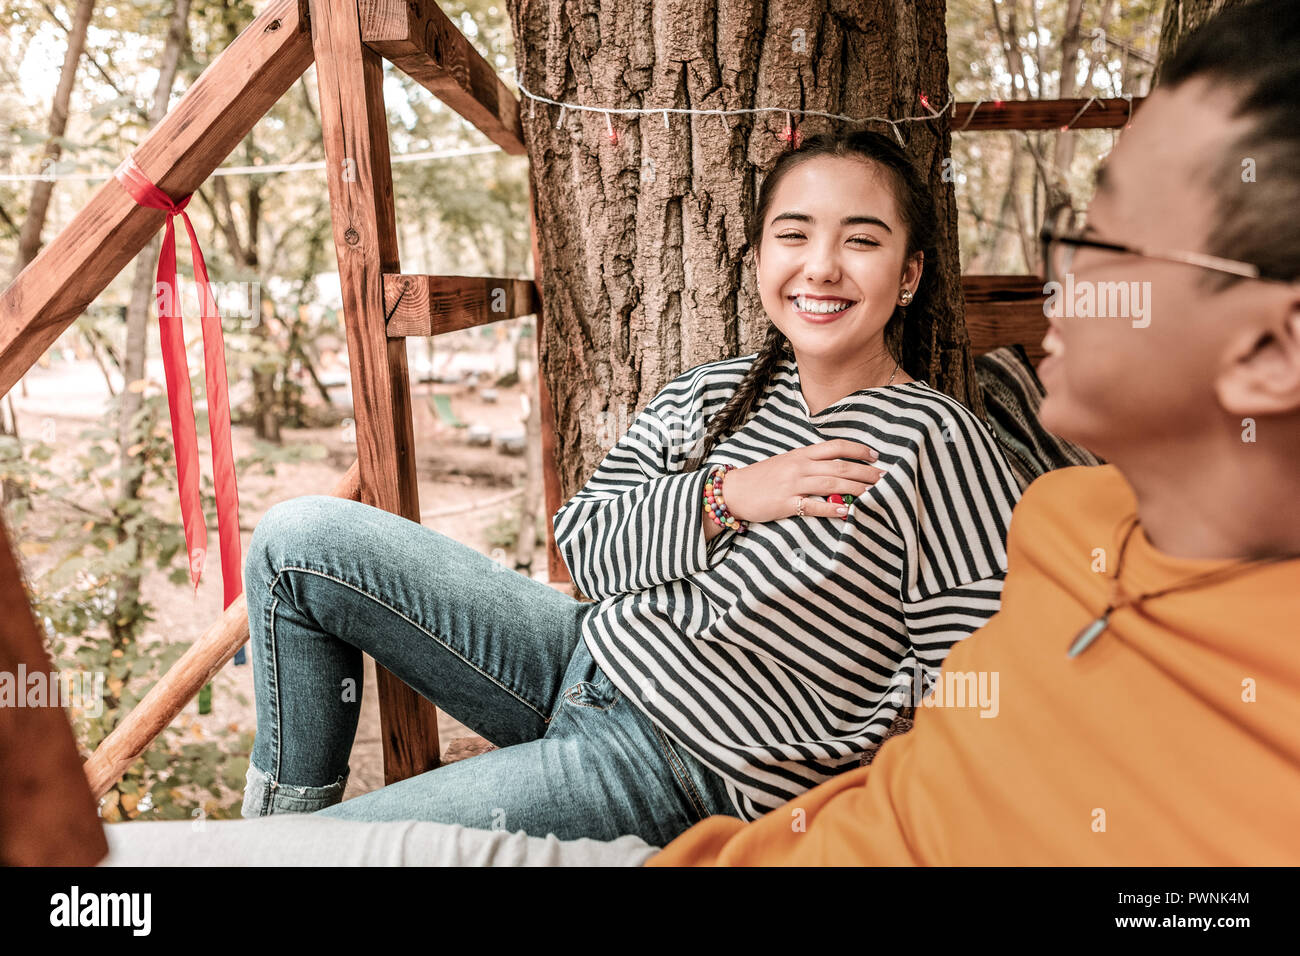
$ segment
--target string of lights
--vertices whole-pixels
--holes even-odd
[[[618,136],[611,115],[647,115],[662,114],[665,129],[670,129],[669,114],[719,116],[730,134],[729,116],[768,113],[785,113],[787,125],[778,136],[798,147],[801,137],[793,116],[816,116],[853,124],[877,122],[889,124],[900,144],[906,144],[899,130],[899,123],[927,121],[941,116],[951,108],[954,118],[958,109],[955,97],[950,90],[948,100],[941,109],[935,110],[925,92],[919,95],[919,100],[926,113],[902,117],[873,116],[857,117],[815,110],[801,110],[782,107],[769,107],[726,109],[716,108],[612,107],[596,106],[553,99],[530,91],[518,78],[516,68],[508,67],[505,72],[515,75],[514,83],[520,93],[530,101],[530,118],[534,118],[537,102],[561,108],[555,128],[562,129],[568,111],[603,113],[606,123],[607,135],[612,143],[617,144]],[[1004,101],[979,98],[957,132],[964,131],[982,105],[989,102],[995,108],[1002,108]],[[1059,131],[1067,132],[1100,97],[1094,94]],[[1120,97],[1128,102],[1130,122],[1132,117],[1133,94],[1127,92]]]
[[[325,168],[325,160],[293,163],[219,167],[213,171],[212,176],[257,175]],[[457,149],[422,151],[391,156],[391,163],[407,163],[451,158],[500,152],[500,148],[493,145]],[[0,174],[0,181],[11,182],[32,181],[104,180],[113,177],[113,170],[102,172],[59,175],[43,173],[29,174]]]
[[[902,117],[856,117],[816,110],[791,109],[786,107],[761,107],[736,109],[664,107],[607,107],[556,100],[533,92],[515,77],[515,83],[520,93],[530,101],[530,117],[535,117],[536,104],[540,102],[561,109],[555,127],[562,130],[568,112],[594,112],[604,115],[608,137],[613,144],[618,144],[618,134],[611,117],[615,115],[662,115],[665,129],[671,129],[669,116],[673,114],[692,116],[718,116],[730,134],[729,116],[775,113],[785,113],[786,123],[778,138],[798,148],[803,138],[795,117],[814,116],[855,124],[878,122],[888,124],[901,145],[907,146],[898,126],[902,123],[928,121],[939,117],[949,110],[956,116],[957,104],[952,91],[942,109],[935,110],[925,92],[918,95],[925,113]],[[259,175],[325,169],[325,160],[294,163],[217,167],[212,176]],[[499,152],[498,145],[424,151],[391,156],[393,164],[453,158]],[[0,174],[0,182],[61,181],[88,181],[109,179],[113,174],[112,170],[103,172],[62,174],[48,172],[25,174]],[[1004,100],[979,98],[956,133],[966,131],[979,108],[987,103],[996,108],[1002,107]],[[1067,132],[1100,97],[1094,94],[1059,131]],[[1133,94],[1126,93],[1118,97],[1127,101],[1131,123],[1133,107]],[[515,68],[509,67],[506,72],[516,74]]]

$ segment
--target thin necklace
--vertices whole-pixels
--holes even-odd
[[[1207,584],[1214,581],[1261,566],[1300,557],[1300,553],[1276,556],[1239,563],[1200,574],[1172,586],[1132,597],[1125,595],[1119,580],[1128,543],[1139,522],[1135,512],[1122,543],[1116,569],[1112,579],[1112,598],[1103,612],[1095,619],[1081,630],[1068,647],[1067,656],[1072,658],[1077,656],[1090,646],[1108,627],[1110,614],[1127,606],[1139,607],[1142,602],[1173,592]]]

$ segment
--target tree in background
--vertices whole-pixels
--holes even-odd
[[[982,102],[985,109],[998,100],[1144,96],[1154,64],[1161,0],[949,0],[948,19],[955,91],[960,100]],[[1039,272],[1039,227],[1079,217],[1091,196],[1093,170],[1115,142],[1116,130],[971,132],[954,137],[954,163],[961,214],[961,227],[966,273],[1022,274]]]
[[[47,125],[48,135],[43,148],[40,164],[43,171],[56,171],[63,148],[62,138],[67,128],[70,102],[94,7],[94,0],[78,0],[71,27],[67,28],[67,46],[58,84],[52,102]],[[37,255],[41,246],[41,233],[44,226],[54,185],[54,179],[41,179],[33,182],[27,209],[20,232],[17,255],[10,272],[10,281]]]

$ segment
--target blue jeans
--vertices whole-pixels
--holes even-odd
[[[258,724],[242,807],[245,818],[292,811],[359,821],[421,820],[571,839],[611,840],[629,833],[660,847],[709,814],[736,815],[721,778],[670,739],[596,667],[579,632],[582,618],[595,605],[578,601],[430,528],[362,503],[325,496],[304,496],[273,505],[255,529],[245,569]],[[438,768],[341,803],[362,697],[363,651],[456,719],[501,748]]]

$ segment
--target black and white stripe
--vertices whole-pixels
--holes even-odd
[[[951,646],[997,613],[1006,565],[1005,538],[1019,487],[989,428],[957,401],[920,382],[859,391],[814,415],[807,410],[793,357],[784,359],[749,422],[713,449],[704,467],[689,473],[681,471],[712,414],[730,399],[756,355],[697,365],[670,382],[637,417],[584,487],[554,515],[555,538],[577,588],[598,603],[584,618],[583,635],[595,660],[625,696],[639,704],[657,725],[725,779],[739,815],[751,820],[858,763],[863,752],[877,745],[901,706],[911,701],[913,674],[937,671]],[[856,502],[849,520],[794,516],[704,538],[703,488],[709,466],[725,462],[740,466],[836,437],[862,442],[877,450],[885,475]]]

